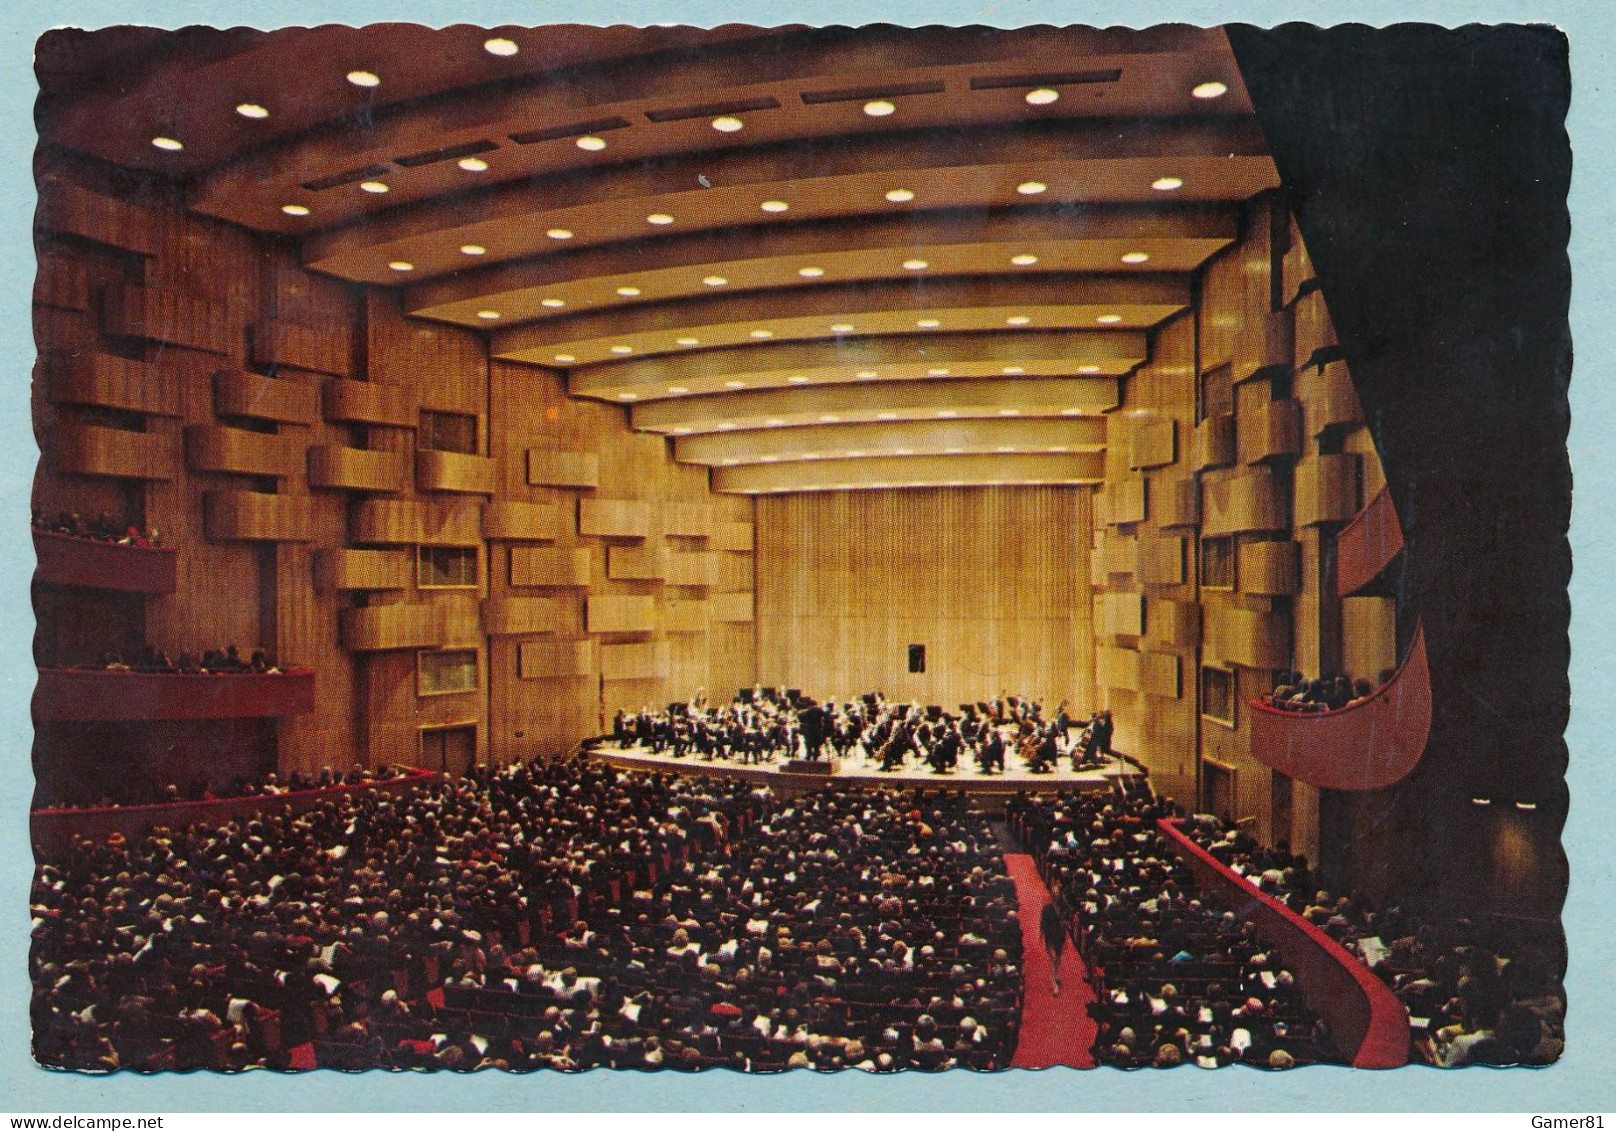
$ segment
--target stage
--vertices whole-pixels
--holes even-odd
[[[912,762],[892,772],[880,772],[879,761],[857,752],[844,759],[831,759],[831,772],[792,772],[783,760],[744,765],[734,760],[707,760],[693,753],[677,759],[668,753],[654,754],[644,746],[619,747],[609,742],[589,750],[590,756],[623,769],[747,779],[769,787],[779,793],[796,794],[831,783],[868,787],[883,786],[952,790],[983,797],[990,805],[1018,792],[1109,789],[1114,779],[1138,772],[1115,757],[1102,767],[1073,771],[1065,758],[1052,773],[1031,773],[1017,757],[1009,757],[1006,771],[987,775],[973,762],[949,774],[935,774],[923,763]]]

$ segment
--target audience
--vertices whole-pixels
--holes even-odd
[[[95,783],[99,791],[94,800],[84,801],[53,798],[36,799],[35,810],[57,810],[87,808],[115,808],[129,806],[211,801],[257,796],[274,796],[391,781],[420,772],[399,766],[364,767],[356,765],[345,773],[327,768],[311,775],[295,771],[283,778],[275,773],[239,777],[216,785],[205,776],[198,776],[184,789],[174,782],[158,787],[125,781],[111,782],[104,779]]]
[[[109,514],[103,513],[87,521],[74,512],[62,511],[54,518],[47,517],[37,508],[33,508],[31,525],[35,531],[64,535],[102,542],[148,547],[157,546],[159,542],[158,532],[118,521]]]
[[[1352,679],[1344,675],[1335,675],[1309,681],[1299,670],[1281,674],[1274,689],[1263,698],[1265,705],[1282,710],[1305,713],[1327,712],[1358,704],[1373,696],[1374,688],[1367,679]],[[1379,685],[1384,686],[1392,677],[1395,672],[1388,670],[1381,673]]]

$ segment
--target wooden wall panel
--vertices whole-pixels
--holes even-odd
[[[1237,420],[1237,457],[1239,462],[1248,464],[1279,457],[1292,457],[1300,454],[1302,423],[1300,403],[1293,398],[1271,399],[1268,387],[1262,383],[1251,383],[1237,387],[1237,401],[1241,404]],[[1252,404],[1247,404],[1246,390],[1253,391]]]
[[[660,508],[661,525],[664,535],[695,538],[708,538],[713,534],[715,520],[713,507],[704,504],[671,503]]]
[[[749,553],[754,551],[754,528],[751,522],[720,522],[715,525],[710,545],[716,550]]]
[[[304,444],[293,437],[211,425],[190,425],[185,430],[185,446],[188,466],[194,470],[285,479],[305,472]]]
[[[213,374],[215,413],[222,417],[239,417],[302,425],[314,425],[319,419],[320,387],[310,381],[291,378],[269,378],[247,371],[235,369],[222,369]]]
[[[178,473],[178,446],[172,436],[85,424],[63,423],[56,427],[46,445],[53,453],[56,470],[63,475],[82,475],[143,480],[170,480]]]
[[[504,597],[485,601],[482,608],[483,630],[490,636],[510,636],[556,632],[560,630],[560,604],[555,598],[541,597]]]
[[[951,705],[1004,693],[1088,702],[1092,677],[1092,631],[1089,626],[1088,549],[1091,542],[1092,496],[1090,490],[1052,487],[873,491],[757,499],[757,621],[760,679],[767,684],[801,687],[811,695],[842,697],[880,688],[890,697]],[[907,671],[907,644],[927,645],[927,672],[912,674]],[[715,616],[723,618],[727,595],[714,596]]]
[[[185,347],[217,354],[229,354],[233,348],[232,329],[225,307],[208,296],[175,286],[152,282],[145,285],[128,284],[110,287],[102,293],[102,319],[105,332],[110,336]]]
[[[1200,645],[1201,606],[1189,601],[1157,599],[1153,597],[1146,600],[1146,646],[1155,650],[1192,651]]]
[[[656,627],[657,603],[653,597],[635,596],[599,596],[591,595],[586,602],[586,630],[592,634],[613,633],[641,633],[653,631]]]
[[[660,581],[667,579],[669,555],[667,550],[659,546],[646,546],[628,547],[615,545],[607,548],[607,576],[614,580]]]
[[[594,676],[598,671],[597,642],[591,639],[560,641],[527,642],[520,645],[519,678],[527,680],[579,678]]]
[[[1104,583],[1108,577],[1135,578],[1139,571],[1140,543],[1136,537],[1125,536],[1110,530],[1101,530],[1099,534],[1099,550],[1094,571],[1094,579],[1097,584]]]
[[[571,519],[558,504],[504,501],[495,501],[486,508],[483,517],[483,536],[490,540],[513,541],[554,541],[561,537],[564,528]]]
[[[1338,343],[1322,290],[1314,290],[1297,299],[1294,308],[1294,364],[1299,367],[1313,364],[1319,352],[1335,350]]]
[[[284,366],[341,377],[347,376],[352,370],[351,346],[345,335],[333,334],[329,324],[311,324],[284,318],[266,318],[255,322],[251,328],[251,357],[254,364],[266,367]]]
[[[1300,526],[1349,521],[1360,510],[1359,479],[1360,455],[1348,452],[1324,455],[1298,463],[1295,475],[1295,523]]]
[[[589,489],[599,488],[600,483],[599,456],[594,452],[559,451],[535,448],[526,452],[527,480],[528,485]]]
[[[1196,425],[1194,435],[1194,469],[1200,471],[1229,466],[1234,462],[1236,449],[1234,415],[1229,413],[1220,413],[1206,418]]]
[[[54,307],[65,310],[88,312],[91,308],[92,294],[88,269],[82,262],[41,251],[37,258],[37,266],[32,302],[37,306]]]
[[[1362,411],[1347,363],[1339,360],[1316,368],[1305,368],[1298,373],[1296,380],[1297,394],[1303,405],[1307,434],[1315,437],[1332,427],[1357,425],[1362,423]]]
[[[632,539],[642,539],[651,535],[653,511],[649,503],[623,499],[579,499],[578,529],[579,535]]]
[[[696,600],[670,600],[663,603],[661,610],[661,630],[667,633],[704,633],[708,631],[711,611],[709,602]]]
[[[659,680],[667,678],[670,665],[669,645],[664,641],[629,644],[606,644],[599,647],[600,676],[606,681]]]
[[[313,536],[313,527],[308,513],[297,498],[246,491],[210,491],[205,495],[204,528],[208,539],[230,541],[309,541]]]
[[[330,421],[414,429],[418,424],[418,414],[406,390],[400,386],[374,381],[335,379],[325,382],[322,401],[324,417]]]
[[[401,590],[409,587],[414,579],[416,566],[415,555],[409,551],[399,550],[324,549],[316,552],[315,575],[321,588],[327,590]]]
[[[1136,477],[1106,483],[1103,496],[1106,500],[1106,522],[1110,525],[1130,524],[1144,521],[1147,516],[1147,482],[1143,477]]]
[[[159,229],[152,212],[117,198],[93,191],[56,176],[45,176],[40,183],[40,197],[35,219],[36,227],[44,230],[69,234],[126,251],[149,256],[157,251]]]
[[[1177,422],[1171,418],[1159,419],[1136,420],[1132,431],[1130,456],[1128,462],[1129,467],[1135,470],[1168,466],[1177,461]]]
[[[1201,528],[1203,536],[1219,536],[1245,532],[1279,531],[1287,528],[1287,507],[1272,472],[1266,468],[1259,466],[1203,479],[1203,510]]]
[[[323,445],[307,449],[307,471],[309,486],[316,488],[395,493],[404,490],[406,475],[405,457],[400,453],[355,448],[335,445]]]
[[[1107,593],[1095,595],[1095,618],[1099,634],[1103,636],[1141,636],[1144,632],[1144,599],[1141,593]]]
[[[713,620],[733,624],[752,623],[755,617],[754,594],[749,592],[715,594],[711,602]]]
[[[717,552],[672,552],[666,559],[666,579],[669,585],[700,587],[716,587],[721,581],[721,561]]]
[[[160,416],[180,416],[180,381],[176,371],[93,351],[48,350],[42,343],[42,358],[54,403],[98,406]]]
[[[1142,583],[1151,586],[1183,585],[1186,580],[1187,540],[1181,537],[1158,537],[1146,539],[1141,546],[1139,577]]]
[[[591,552],[588,548],[564,549],[518,546],[510,548],[509,585],[515,587],[588,587],[592,578]]]
[[[1242,608],[1225,602],[1206,609],[1204,652],[1208,662],[1239,665],[1271,671],[1287,668],[1291,657],[1289,618],[1275,612]]]
[[[1111,688],[1139,689],[1141,653],[1112,645],[1101,644],[1096,646],[1096,663],[1097,681],[1102,687]]]
[[[376,651],[438,647],[446,643],[443,608],[435,603],[397,603],[341,610],[341,639],[350,651]]]
[[[1155,520],[1160,528],[1192,527],[1200,522],[1200,484],[1195,478],[1177,480],[1152,479],[1151,494],[1156,499]]]
[[[446,492],[489,495],[494,493],[495,465],[491,459],[462,453],[418,449],[415,458],[416,484],[419,490],[429,492]]]
[[[1182,666],[1180,657],[1171,653],[1149,652],[1139,654],[1138,689],[1145,694],[1161,698],[1178,699],[1182,693],[1181,670]]]
[[[1236,576],[1240,592],[1263,596],[1291,596],[1299,590],[1299,548],[1297,543],[1289,541],[1265,541],[1246,543],[1238,547]]]

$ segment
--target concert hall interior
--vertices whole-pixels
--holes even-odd
[[[73,1069],[544,1068],[861,1069],[1552,1062],[1563,1044],[1567,601],[1565,40],[1547,29],[1078,28],[420,27],[51,31],[38,43],[34,545],[34,1055]]]

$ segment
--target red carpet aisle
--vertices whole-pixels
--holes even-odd
[[[1039,933],[1040,915],[1050,896],[1029,854],[1005,853],[1007,871],[1015,883],[1023,935],[1024,1002],[1018,1045],[1011,1066],[1019,1068],[1043,1068],[1058,1065],[1089,1069],[1094,1063],[1090,1052],[1097,1030],[1085,1007],[1095,998],[1086,980],[1087,971],[1070,940],[1063,953],[1060,970],[1061,994],[1053,996],[1048,957]]]

